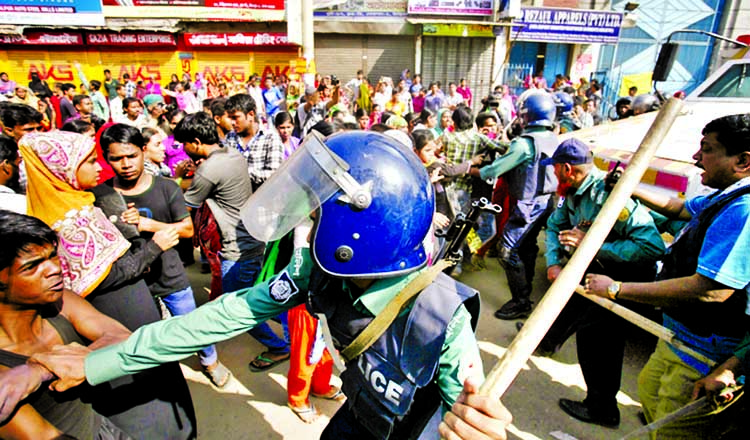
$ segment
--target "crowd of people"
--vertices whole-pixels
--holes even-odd
[[[307,424],[319,416],[311,397],[348,402],[332,417],[322,439],[416,437],[427,432],[447,438],[503,438],[511,416],[499,401],[477,395],[483,372],[474,330],[478,316],[477,292],[455,280],[466,270],[486,270],[485,257],[497,255],[507,276],[511,299],[494,313],[502,321],[528,317],[540,234],[543,229],[548,280],[555,280],[603,206],[616,179],[595,167],[589,145],[574,138],[559,142],[557,135],[596,124],[601,96],[596,82],[575,88],[560,74],[551,88],[536,74],[519,97],[502,84],[481,100],[481,112],[471,111],[475,98],[465,78],[442,88],[404,70],[397,83],[382,77],[372,86],[362,71],[344,85],[334,76],[320,76],[309,86],[280,77],[252,75],[246,84],[173,74],[169,85],[111,77],[88,81],[77,65],[83,84],[56,84],[53,90],[33,72],[27,88],[0,74],[0,92],[10,98],[0,102],[0,236],[5,244],[0,261],[0,360],[1,438],[193,438],[197,433],[191,397],[176,361],[197,352],[204,374],[220,389],[232,376],[220,360],[214,344],[246,331],[268,348],[248,363],[251,371],[264,371],[289,359],[288,407]],[[654,316],[706,359],[696,359],[661,341],[641,375],[639,390],[647,422],[658,420],[702,393],[724,397],[748,367],[747,297],[750,275],[742,250],[750,232],[750,114],[721,117],[706,126],[695,158],[714,194],[684,202],[637,189],[584,277],[587,292],[621,302]],[[583,298],[572,298],[536,351],[551,356],[574,334],[587,393],[585,401],[559,399],[562,410],[581,421],[617,428],[621,418],[615,397],[620,385],[627,322]],[[659,429],[659,438],[730,438],[747,433],[739,415],[746,405],[742,397]],[[450,276],[441,273],[441,231],[483,197],[504,208],[501,212],[482,212]],[[210,302],[198,308],[184,266],[193,264],[195,246],[211,279]],[[617,119],[659,109],[659,99],[632,91],[627,106],[618,102]],[[346,366],[341,389],[330,384],[334,364]],[[412,302],[398,303],[409,289],[421,294]],[[279,336],[265,321],[279,320],[284,332]],[[668,249],[661,235],[666,231],[677,238]]]

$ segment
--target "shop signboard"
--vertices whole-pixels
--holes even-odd
[[[222,21],[226,20],[245,21],[284,21],[284,0],[103,0],[106,17],[131,18],[171,18],[199,20],[215,20]]]
[[[183,34],[184,43],[189,47],[243,47],[266,46],[294,46],[289,42],[286,33],[276,33],[270,32],[268,33],[187,33]]]
[[[207,50],[198,49],[189,52],[145,50],[141,51],[107,50],[104,46],[98,47],[61,49],[52,51],[37,47],[15,48],[0,52],[0,71],[8,72],[11,78],[29,78],[32,71],[37,72],[42,79],[51,82],[63,82],[80,83],[79,68],[89,79],[103,79],[103,69],[109,69],[115,77],[121,78],[123,74],[128,73],[134,81],[147,80],[151,77],[165,85],[171,74],[176,73],[180,78],[184,72],[193,76],[198,73],[228,82],[236,81],[245,82],[252,73],[293,75],[293,70],[290,66],[290,61],[298,59],[296,52],[270,52],[230,51],[220,52],[216,48]],[[189,57],[182,56],[189,53]]]
[[[407,0],[348,0],[334,6],[320,8],[316,8],[313,14],[317,17],[342,18],[352,19],[363,18],[373,18],[402,17],[406,16],[407,8]]]
[[[0,24],[35,25],[58,25],[63,24],[77,26],[103,26],[105,22],[101,0],[0,0]]]
[[[102,45],[111,46],[127,46],[132,47],[136,45],[140,47],[171,47],[176,46],[176,40],[173,34],[165,34],[141,32],[105,33],[104,31],[99,33],[87,33],[86,38],[87,44],[98,46]]]
[[[493,32],[493,26],[473,24],[452,24],[422,24],[422,34],[426,36],[437,36],[460,37],[481,37],[492,38],[495,36]]]
[[[60,46],[83,45],[83,38],[81,34],[76,32],[28,32],[23,35],[0,35],[0,44],[5,45],[11,45],[34,46],[38,45],[53,46]]]
[[[593,43],[614,44],[618,42],[623,16],[620,12],[593,10],[552,8],[522,8],[522,16],[514,21],[514,25],[511,29],[511,40],[523,41],[554,42],[576,44],[589,44]]]
[[[494,0],[408,0],[408,14],[450,15],[492,16],[494,12],[495,6]]]

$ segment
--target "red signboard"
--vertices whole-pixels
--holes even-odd
[[[240,47],[263,46],[291,46],[285,33],[281,33],[183,33],[184,42],[187,46],[194,47]]]
[[[83,38],[80,33],[72,32],[64,32],[60,33],[48,32],[30,32],[22,36],[14,35],[0,35],[0,44],[27,45],[55,45],[60,46],[79,45],[83,45]]]
[[[88,45],[95,45],[124,46],[131,46],[135,45],[152,47],[163,46],[176,46],[176,40],[173,34],[146,33],[86,33]]]

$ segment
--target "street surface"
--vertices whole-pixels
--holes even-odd
[[[315,405],[323,414],[315,424],[307,425],[298,419],[286,405],[286,375],[288,366],[286,362],[262,373],[252,373],[246,364],[262,351],[262,346],[247,334],[217,345],[220,359],[235,375],[225,390],[215,389],[201,373],[197,356],[182,361],[183,371],[190,387],[197,415],[199,439],[216,440],[261,439],[317,439],[328,421],[338,408],[338,403],[312,398]],[[509,430],[509,439],[539,439],[580,440],[617,439],[641,426],[637,416],[640,406],[637,400],[637,375],[650,354],[654,341],[635,331],[627,344],[621,392],[618,396],[622,420],[619,429],[615,430],[579,422],[558,409],[557,400],[563,397],[579,400],[585,398],[584,383],[577,362],[574,337],[570,339],[551,359],[533,356],[504,397],[503,402],[513,414],[514,421]],[[505,276],[496,259],[487,257],[487,269],[479,272],[464,272],[460,280],[482,292],[482,310],[477,333],[486,373],[490,370],[516,335],[515,321],[502,321],[494,318],[493,313],[510,298]],[[209,275],[199,273],[199,263],[187,269],[199,304],[208,300],[205,289],[209,284]],[[537,272],[532,299],[539,299],[547,288],[543,255],[537,261]],[[272,327],[280,332],[280,325],[272,323]]]

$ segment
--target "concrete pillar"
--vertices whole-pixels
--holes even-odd
[[[416,36],[415,47],[415,64],[413,73],[416,74],[418,73],[421,74],[422,54],[422,41],[421,28],[420,33]]]
[[[304,83],[310,86],[314,85],[314,78],[316,71],[314,56],[314,31],[313,0],[301,0],[302,22],[303,59],[305,59],[306,67],[306,72],[303,76]]]
[[[497,32],[495,39],[493,54],[492,69],[490,82],[492,91],[495,86],[502,84],[502,78],[501,76],[503,67],[507,64],[509,56],[509,46],[508,44],[510,32],[510,27],[503,27],[501,32]]]

